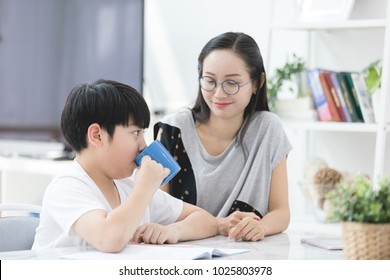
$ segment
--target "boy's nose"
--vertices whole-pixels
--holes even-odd
[[[143,139],[140,144],[139,147],[139,152],[140,152],[145,149],[147,145],[146,144],[145,139]]]

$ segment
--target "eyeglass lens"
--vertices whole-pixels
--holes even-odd
[[[239,91],[240,87],[240,85],[235,81],[231,80],[227,80],[221,83],[220,83],[224,92],[231,95],[235,94]],[[215,89],[217,86],[217,81],[212,78],[208,77],[203,77],[201,78],[200,79],[200,85],[203,89],[207,91],[211,91]]]

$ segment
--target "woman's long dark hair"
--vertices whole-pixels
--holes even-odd
[[[250,120],[256,111],[269,111],[267,96],[267,89],[265,80],[261,86],[261,82],[262,74],[265,78],[265,72],[262,55],[261,55],[259,47],[253,38],[243,33],[235,32],[227,32],[212,39],[204,46],[198,58],[198,70],[199,78],[203,77],[203,66],[204,60],[212,51],[217,50],[226,49],[231,50],[244,60],[251,79],[256,82],[257,88],[256,92],[252,95],[251,99],[244,112],[244,121],[240,130],[240,134],[237,139],[239,143],[242,143],[243,136],[248,127]],[[200,85],[198,91],[198,95],[192,110],[195,119],[201,123],[204,123],[208,121],[210,116],[210,109],[204,99],[201,90]]]

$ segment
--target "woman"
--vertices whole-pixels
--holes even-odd
[[[256,43],[248,34],[228,32],[211,39],[204,47],[198,58],[199,88],[198,96],[192,109],[165,116],[154,128],[154,134],[168,149],[177,160],[182,169],[176,177],[164,189],[176,197],[205,209],[218,218],[218,232],[234,240],[257,241],[268,235],[279,233],[286,229],[289,223],[290,215],[288,201],[288,187],[286,161],[291,146],[285,134],[279,118],[269,111],[267,102],[266,79],[262,56]]]

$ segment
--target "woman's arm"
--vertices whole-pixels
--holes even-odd
[[[263,239],[266,236],[282,232],[287,229],[290,219],[290,215],[288,199],[288,184],[286,162],[285,158],[272,172],[271,180],[269,206],[269,212],[261,219],[253,217],[253,213],[236,212],[225,218],[218,218],[219,226],[219,233],[228,235],[229,239],[239,240],[239,239],[255,241]]]
[[[269,205],[269,210],[268,214],[264,216],[260,223],[265,227],[266,231],[265,235],[270,235],[274,234],[279,233],[287,229],[290,221],[290,213],[288,197],[288,179],[287,175],[286,158],[272,171],[270,194]]]

